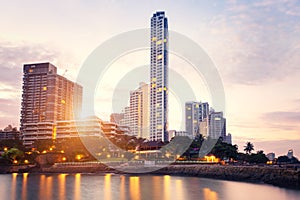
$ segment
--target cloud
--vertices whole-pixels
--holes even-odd
[[[0,50],[1,54],[0,63],[0,67],[1,71],[0,76],[1,83],[5,83],[7,85],[14,87],[14,89],[20,89],[22,78],[23,68],[23,64],[28,63],[34,62],[53,61],[57,54],[57,52],[54,52],[40,45],[22,43],[0,42]]]
[[[0,117],[0,127],[4,127],[8,124],[14,124],[16,127],[19,123],[19,121],[21,102],[22,82],[23,64],[35,62],[52,62],[55,64],[57,58],[61,58],[61,53],[55,50],[46,48],[45,46],[38,44],[27,44],[23,42],[10,42],[0,41],[0,51],[1,55],[0,60],[0,105],[1,110]]]
[[[295,13],[299,13],[299,2],[293,1],[278,0],[276,1],[267,0],[263,1],[254,1],[254,3],[245,3],[240,1],[235,3],[228,3],[224,10],[218,18],[222,19],[218,24],[214,22],[210,24],[211,32],[213,38],[210,42],[212,54],[220,68],[221,72],[226,78],[232,82],[240,84],[256,85],[267,82],[277,80],[282,80],[292,75],[300,74],[299,67],[300,60],[299,53],[300,36],[299,20],[289,14]]]
[[[277,123],[284,124],[282,123],[292,124],[296,124],[298,125],[300,121],[300,112],[295,112],[278,111],[276,112],[271,112],[263,114],[262,119],[271,122]]]

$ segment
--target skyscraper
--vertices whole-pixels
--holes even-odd
[[[57,68],[53,65],[49,63],[37,63],[33,64],[25,64],[23,68],[23,89],[21,111],[21,132],[24,145],[30,145],[37,139],[41,138],[45,139],[51,137],[52,132],[48,131],[45,131],[39,134],[40,129],[32,128],[39,123],[45,123],[45,127],[52,128],[50,124],[60,120],[69,120],[74,119],[74,116],[80,115],[82,103],[82,86],[79,85],[57,74]]]
[[[150,140],[164,141],[168,140],[168,91],[168,29],[168,20],[165,16],[164,12],[160,11],[153,14],[151,21],[151,47],[150,82],[151,85],[150,90]]]
[[[208,118],[209,112],[209,104],[206,102],[202,103],[200,103],[199,108],[199,112],[200,112],[199,116],[199,120],[201,121],[205,121],[206,118]]]

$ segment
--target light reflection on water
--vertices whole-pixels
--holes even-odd
[[[110,200],[119,199],[123,200],[130,199],[130,200],[157,199],[165,200],[188,199],[219,200],[228,199],[233,200],[246,199],[263,199],[282,200],[286,199],[293,200],[299,199],[300,191],[292,190],[261,184],[242,183],[238,182],[216,180],[193,177],[144,175],[138,175],[90,174],[27,174],[29,173],[19,174],[14,173],[12,174],[4,174],[0,175],[0,199],[20,199],[24,200],[45,199],[105,199]]]
[[[111,174],[106,174],[104,177],[104,199],[110,200],[112,199],[111,194]]]
[[[78,174],[75,174],[74,193],[74,200],[80,200],[81,189],[80,185],[81,179],[81,174],[77,173]]]

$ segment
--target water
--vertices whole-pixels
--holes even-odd
[[[133,176],[135,175],[93,174],[19,174],[16,173],[12,174],[4,174],[0,175],[0,199],[6,200],[13,199],[31,200],[38,199],[73,199],[77,200],[81,199],[85,200],[102,199],[113,200],[117,199],[124,200],[128,199],[137,200],[143,199],[172,200],[180,199],[191,200],[197,199],[210,200],[220,200],[224,199],[235,200],[258,200],[263,199],[282,200],[286,199],[291,200],[295,200],[300,198],[300,191],[285,189],[268,185],[217,180],[192,177],[144,175]]]

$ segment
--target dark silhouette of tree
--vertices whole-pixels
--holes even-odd
[[[237,159],[238,155],[238,149],[237,145],[234,145],[223,142],[220,140],[219,140],[210,153],[221,159]]]
[[[292,157],[291,159],[287,156],[279,156],[277,160],[277,161],[279,164],[284,163],[298,163],[299,162],[297,158],[296,157]]]
[[[268,159],[262,150],[259,151],[258,150],[256,154],[251,154],[249,160],[250,163],[265,163],[269,160]]]
[[[247,142],[245,146],[244,145],[244,150],[246,153],[247,154],[251,154],[251,150],[252,152],[254,150],[254,146],[251,142]]]

